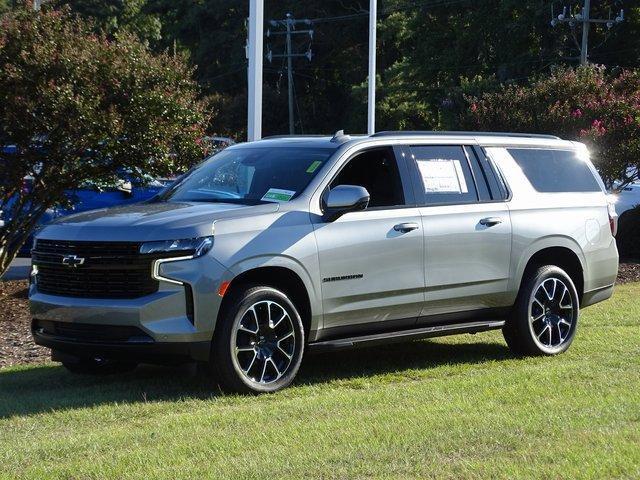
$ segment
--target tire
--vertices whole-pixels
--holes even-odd
[[[616,241],[619,252],[621,258],[640,258],[640,208],[633,208],[622,213],[618,220],[618,230],[616,236]]]
[[[515,353],[521,355],[557,355],[567,350],[575,337],[579,315],[579,300],[575,286],[571,278],[560,267],[547,265],[528,272],[523,280],[521,287],[510,317],[503,328],[503,335],[510,349]]]
[[[75,360],[62,361],[63,366],[70,372],[75,374],[90,375],[106,375],[126,373],[132,371],[137,367],[137,363],[111,360],[98,358],[79,358]]]
[[[286,294],[274,288],[266,286],[249,285],[243,286],[232,292],[224,302],[212,344],[210,367],[223,390],[238,393],[272,393],[287,387],[294,379],[299,369],[304,352],[305,334],[302,320],[296,307]]]

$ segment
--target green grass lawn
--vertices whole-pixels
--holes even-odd
[[[411,477],[464,478],[640,478],[640,284],[618,286],[614,299],[584,311],[576,340],[566,354],[552,358],[517,359],[508,352],[499,331],[309,357],[302,368],[297,384],[279,394],[254,397],[225,396],[209,391],[204,381],[186,369],[143,368],[123,377],[94,378],[73,376],[54,365],[0,369],[0,478],[167,478],[404,478]]]

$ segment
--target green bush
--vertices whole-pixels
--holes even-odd
[[[198,140],[203,136],[204,110],[198,99],[199,90],[192,78],[192,71],[180,58],[152,54],[144,44],[131,34],[121,34],[113,38],[96,33],[93,25],[70,14],[68,10],[34,12],[24,7],[4,15],[0,21],[0,145],[15,144],[18,152],[0,160],[0,210],[4,210],[9,222],[0,232],[0,275],[5,269],[46,209],[64,200],[64,192],[86,181],[109,181],[120,169],[155,175],[165,175],[187,167],[204,155]],[[34,176],[33,188],[28,191],[21,188],[24,176]]]
[[[589,146],[593,160],[608,187],[612,187],[615,181],[629,183],[639,178],[640,162],[640,70],[624,70],[608,73],[604,67],[591,66],[574,69],[558,68],[549,76],[540,76],[526,86],[514,85],[503,86],[497,91],[464,97],[465,106],[459,115],[459,123],[462,128],[474,130],[512,131],[556,134],[566,139],[581,141]]]

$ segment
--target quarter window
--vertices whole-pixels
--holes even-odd
[[[419,176],[419,184],[423,190],[427,204],[453,204],[478,202],[478,196],[474,179],[468,160],[462,146],[425,146],[421,147],[412,147],[411,150],[416,162]]]
[[[520,167],[531,184],[539,192],[599,192],[601,189],[590,167],[576,152],[567,150],[521,149],[508,149],[509,153]]]

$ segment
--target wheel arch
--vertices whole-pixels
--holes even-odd
[[[268,259],[252,259],[237,265],[229,270],[232,274],[222,302],[230,297],[229,293],[243,285],[258,284],[272,287],[282,291],[288,296],[300,312],[307,337],[307,340],[318,329],[321,316],[321,303],[308,273],[297,263],[284,257],[272,257]],[[224,309],[220,307],[218,318]],[[216,325],[221,324],[217,320]]]
[[[570,277],[574,283],[581,303],[584,292],[585,276],[585,262],[583,253],[579,246],[569,239],[561,238],[555,238],[540,242],[531,248],[527,255],[522,255],[522,260],[518,267],[518,289],[520,288],[527,274],[535,268],[545,265],[555,265],[564,270]]]

